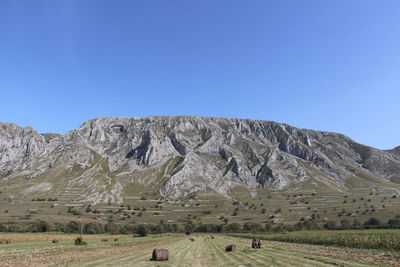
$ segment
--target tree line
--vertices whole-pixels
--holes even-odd
[[[105,233],[114,234],[137,234],[143,236],[150,234],[158,234],[170,232],[177,232],[189,234],[194,232],[215,233],[238,233],[261,232],[279,232],[309,230],[338,230],[361,229],[400,229],[400,214],[384,223],[377,218],[372,217],[362,223],[357,218],[351,222],[347,220],[343,220],[339,222],[333,221],[319,222],[312,218],[307,219],[301,218],[299,222],[294,224],[273,224],[269,222],[263,223],[247,222],[243,224],[234,222],[234,223],[209,224],[195,223],[189,220],[186,224],[181,225],[165,223],[161,220],[159,224],[133,224],[135,223],[120,224],[109,222],[105,224],[88,222],[84,224],[83,234],[101,234]],[[79,233],[81,228],[80,222],[76,221],[71,221],[67,224],[55,223],[50,223],[42,220],[28,224],[17,224],[13,223],[3,224],[0,223],[0,232],[30,232],[34,233],[41,232],[52,232]]]

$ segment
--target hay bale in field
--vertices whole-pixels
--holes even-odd
[[[232,244],[231,245],[227,245],[225,249],[225,251],[230,252],[232,252],[236,251],[236,245]]]
[[[108,242],[108,239],[106,238],[102,238],[101,241],[104,242]]]
[[[53,238],[52,243],[58,243],[60,242],[56,239],[54,239]]]
[[[114,241],[118,241],[118,238],[114,238]]]
[[[152,260],[157,261],[167,261],[169,259],[168,250],[166,249],[154,249],[152,255]]]
[[[262,244],[260,239],[258,238],[253,238],[252,243],[252,248],[261,248],[261,246]]]

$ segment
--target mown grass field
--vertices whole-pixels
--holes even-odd
[[[393,251],[352,249],[301,244],[286,243],[271,241],[263,241],[262,249],[251,249],[251,239],[224,235],[220,234],[215,235],[213,240],[209,234],[194,234],[190,236],[174,234],[166,234],[146,237],[118,236],[119,240],[114,242],[111,235],[108,242],[101,242],[100,239],[107,236],[101,235],[84,236],[89,245],[83,246],[74,246],[72,240],[75,235],[43,234],[1,234],[0,238],[6,238],[13,239],[14,243],[7,245],[0,245],[0,266],[7,266],[106,266],[286,266],[400,266],[400,253]],[[165,262],[149,261],[153,248],[165,248],[169,250],[169,260]],[[235,244],[237,248],[236,252],[225,252],[224,247],[229,244]],[[55,238],[61,240],[57,245],[50,242]],[[196,241],[189,241],[190,237]]]

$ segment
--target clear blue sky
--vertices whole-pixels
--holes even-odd
[[[79,1],[1,0],[0,5],[0,88],[1,92],[0,121],[11,122],[35,127],[38,131],[64,133],[79,126],[84,120],[107,116],[192,115],[249,118],[284,122],[298,127],[340,132],[361,143],[384,149],[391,148],[400,144],[400,0],[349,0],[335,1],[313,0],[273,1],[264,0],[156,1]]]

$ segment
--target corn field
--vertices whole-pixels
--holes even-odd
[[[387,230],[353,231],[314,231],[294,232],[290,232],[278,234],[270,234],[262,235],[262,238],[267,240],[276,241],[296,243],[333,246],[366,249],[372,249],[391,250],[400,251],[400,230]],[[249,237],[253,235],[237,235],[240,236],[245,236]]]

